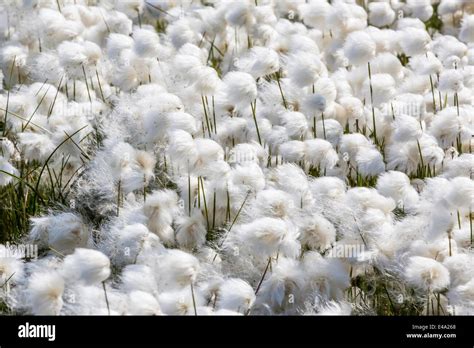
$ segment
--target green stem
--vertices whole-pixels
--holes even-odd
[[[288,109],[287,103],[283,93],[282,88],[280,82],[280,77],[278,73],[277,82],[280,92],[285,109]]]
[[[205,213],[207,226],[207,230],[209,231],[210,223],[209,224],[208,210],[207,203],[206,199],[204,186],[203,182],[203,178],[201,177],[199,177],[201,185],[202,192],[204,204]]]
[[[373,102],[373,93],[372,78],[370,62],[368,62],[368,66],[369,84],[370,91],[371,105],[372,113],[373,127],[373,131],[374,141],[377,146],[378,144],[376,127],[375,114],[375,110]]]
[[[201,96],[204,112],[206,123],[207,128],[208,132],[209,138],[211,137],[211,130],[208,116],[207,109],[205,103],[205,101],[204,96]]]
[[[193,304],[194,312],[195,316],[197,316],[197,310],[195,298],[194,291],[193,283],[191,281],[190,288],[191,286],[191,291]]]
[[[322,118],[323,130],[323,134],[325,141],[326,139],[326,135],[325,120],[324,113],[322,113]]]
[[[435,96],[434,91],[434,86],[431,74],[430,73],[429,79],[430,77],[430,83],[432,95],[433,102],[433,106],[434,114],[436,114],[437,113],[436,104]]]
[[[252,113],[255,125],[258,138],[259,144],[262,145],[261,137],[260,134],[257,120],[256,113],[256,102],[257,102],[256,98],[253,105],[251,102],[250,106],[251,104]]]
[[[268,261],[261,278],[255,291],[255,295],[257,295],[260,289],[266,275],[268,271],[269,267],[271,263],[271,255],[268,259]]]

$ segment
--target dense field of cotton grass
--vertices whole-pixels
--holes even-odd
[[[464,0],[352,1],[332,0],[179,1],[147,0],[3,0],[0,6],[0,57],[2,86],[0,90],[0,238],[3,255],[0,259],[0,311],[10,314],[281,315],[445,315],[474,314],[473,196],[474,40],[474,3]],[[39,256],[27,259],[9,252],[13,245],[37,246]]]

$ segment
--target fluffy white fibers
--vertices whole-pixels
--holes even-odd
[[[450,180],[450,190],[445,198],[448,203],[452,206],[458,209],[467,210],[471,209],[474,202],[474,182],[472,179],[465,177],[457,177]]]
[[[425,54],[431,41],[429,34],[424,30],[411,27],[406,27],[399,33],[400,37],[399,44],[403,51],[407,56],[414,56],[420,54]]]
[[[474,15],[470,14],[472,15],[465,15],[462,21],[461,29],[459,33],[459,39],[464,42],[469,43],[470,43],[474,42]]]
[[[46,248],[52,248],[64,254],[72,253],[76,247],[85,247],[88,240],[89,234],[88,228],[86,226],[79,216],[71,213],[62,213],[46,217],[32,218],[32,228],[28,238]]]
[[[274,309],[276,313],[284,311],[288,313],[296,312],[295,298],[301,293],[305,283],[304,274],[300,262],[296,260],[287,258],[279,258],[278,262],[273,267],[272,273],[269,276],[262,284],[261,293],[259,301],[260,301]]]
[[[332,244],[336,241],[336,230],[333,224],[328,220],[324,217],[318,214],[314,214],[311,218],[307,218],[300,222],[300,226],[301,234],[300,238],[302,246],[306,246],[311,250],[324,251],[330,248]]]
[[[405,209],[406,211],[410,211],[416,209],[419,198],[418,193],[411,185],[408,176],[402,172],[396,171],[389,171],[382,174],[378,177],[376,186],[379,193],[386,197],[390,197],[396,202],[398,207]]]
[[[293,112],[289,111],[281,115],[281,120],[282,124],[286,129],[289,136],[293,139],[303,139],[308,131],[308,123],[305,115],[299,112]]]
[[[458,176],[465,177],[470,177],[474,166],[474,155],[466,153],[457,157],[446,163],[445,169],[442,176],[449,178],[453,178]]]
[[[226,74],[223,79],[223,82],[225,86],[226,96],[227,100],[232,104],[239,107],[245,107],[255,100],[257,96],[257,87],[254,78],[250,74],[243,72],[238,72],[234,71]]]
[[[280,66],[280,59],[277,53],[273,50],[269,48],[263,47],[253,47],[246,56],[239,58],[237,62],[237,66],[240,70],[250,74],[255,78],[257,78],[272,74],[279,70]]]
[[[393,23],[395,16],[395,12],[391,7],[389,3],[381,2],[374,2],[369,4],[369,22],[373,25],[379,27],[387,26]]]
[[[67,256],[64,261],[61,271],[65,279],[72,282],[76,281],[82,283],[90,285],[96,284],[105,281],[110,275],[111,271],[109,258],[100,252],[92,249],[76,248],[73,254]]]
[[[446,259],[442,264],[450,271],[451,282],[453,286],[466,283],[470,281],[474,276],[474,272],[472,267],[474,260],[471,254],[456,254]]]
[[[0,224],[11,237],[28,233],[19,242],[38,246],[38,260],[7,254],[15,245],[0,245],[0,285],[0,313],[7,307],[14,314],[81,315],[298,315],[398,314],[400,305],[385,305],[400,296],[420,305],[428,299],[448,314],[474,314],[473,260],[471,256],[474,185],[473,181],[474,5],[466,0],[357,1],[353,0],[239,1],[79,1],[2,1],[0,19],[0,187]],[[357,285],[383,284],[388,288],[375,293]],[[404,306],[408,314],[420,314],[418,306]],[[346,255],[353,246],[364,247],[361,253]]]
[[[366,79],[363,86],[365,99],[370,101],[370,84],[372,84],[372,88],[373,90],[372,94],[373,102],[374,106],[380,106],[380,104],[388,102],[396,93],[395,84],[395,80],[391,75],[387,74],[373,74],[371,80]]]
[[[256,295],[255,297],[254,289],[245,281],[241,279],[235,278],[231,278],[224,281],[220,286],[217,293],[217,298],[216,307],[219,311],[221,309],[230,310],[244,314],[250,309],[255,301]]]
[[[407,7],[410,12],[412,16],[417,18],[424,22],[428,20],[432,17],[434,11],[430,1],[428,0],[408,0],[407,3]]]
[[[321,169],[332,169],[336,165],[339,160],[339,158],[337,153],[329,142],[323,139],[311,139],[304,142],[305,149],[304,150],[304,159],[313,166],[318,167]]]
[[[418,256],[413,256],[408,259],[408,263],[404,272],[407,281],[415,286],[424,290],[436,291],[440,291],[447,287],[450,283],[450,275],[448,269],[440,263],[432,259]]]
[[[143,57],[154,57],[158,56],[159,46],[159,38],[157,34],[150,30],[137,28],[133,31],[132,35],[134,43],[133,46],[134,51],[138,56]]]
[[[0,170],[3,172],[0,172],[0,186],[5,186],[14,181],[15,177],[18,177],[19,172],[18,171],[7,159],[2,156],[0,156]]]
[[[155,276],[151,267],[144,265],[130,264],[125,267],[122,272],[120,278],[120,289],[126,292],[139,291],[145,292],[153,294],[158,292],[158,290]]]
[[[191,284],[196,280],[200,267],[198,259],[190,254],[177,249],[170,249],[161,257],[159,274],[163,286],[174,287],[183,287]]]
[[[344,44],[344,53],[350,64],[356,66],[366,64],[375,56],[376,48],[375,44],[371,37],[367,33],[363,31],[356,31],[349,34]]]
[[[32,275],[29,281],[27,290],[28,294],[28,298],[30,302],[31,310],[34,315],[58,315],[60,312],[63,305],[64,280],[63,279],[58,272],[51,271],[47,272],[39,272]]]
[[[162,314],[161,309],[159,303],[155,297],[148,293],[141,291],[137,290],[129,293],[128,298],[128,314],[135,315],[158,315]]]
[[[236,228],[236,238],[251,251],[252,254],[259,257],[266,256],[270,256],[276,253],[281,248],[283,249],[288,248],[289,253],[293,252],[292,245],[293,238],[296,237],[294,230],[290,224],[280,219],[264,217],[257,219],[250,223],[241,225]]]
[[[179,221],[177,223],[176,235],[176,239],[179,245],[184,248],[190,250],[194,248],[202,246],[206,240],[206,236],[207,232],[203,216],[200,211],[195,211],[192,216],[188,217],[184,217]]]
[[[1,254],[0,263],[0,268],[1,272],[0,276],[0,280],[5,286],[3,290],[7,293],[10,288],[10,283],[15,283],[23,278],[23,262],[21,259],[23,256],[21,252],[16,254],[11,252],[8,247],[0,244],[0,256]]]
[[[301,4],[299,8],[299,12],[300,12],[304,23],[309,26],[321,30],[325,30],[326,19],[331,9],[330,4],[323,0],[316,0],[318,1],[313,1],[309,3]]]
[[[298,163],[298,162],[302,161],[305,155],[305,143],[301,141],[296,140],[292,140],[280,145],[279,150],[283,160],[285,161]]]
[[[290,218],[295,212],[295,205],[292,199],[291,195],[281,190],[269,188],[270,189],[263,190],[258,193],[255,200],[248,210],[248,214],[252,216],[258,216],[265,217],[265,216],[283,219]]]
[[[161,191],[156,191],[149,195],[143,207],[144,214],[148,219],[147,226],[150,230],[152,232],[159,236],[164,243],[174,243],[174,232],[171,226],[173,219],[178,207],[178,196],[175,191],[169,190],[159,190]]]
[[[298,54],[292,55],[287,58],[286,66],[290,80],[299,87],[303,87],[310,86],[315,83],[320,76],[324,74],[325,70],[324,66],[320,60],[318,56],[310,53],[302,52],[298,52]]]

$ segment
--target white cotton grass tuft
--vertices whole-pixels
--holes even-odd
[[[411,27],[407,27],[399,32],[400,38],[399,43],[404,53],[408,56],[413,56],[426,53],[428,49],[431,39],[428,33],[424,30],[416,28]]]
[[[368,7],[369,11],[369,22],[373,25],[378,27],[382,27],[391,25],[395,19],[395,11],[391,7],[389,3],[381,2],[376,2],[372,3],[369,3]]]
[[[251,249],[254,255],[265,255],[270,256],[277,252],[281,244],[287,233],[288,226],[282,219],[268,218],[260,218],[262,219],[257,219],[248,224],[243,224],[236,228],[237,236],[242,243]]]
[[[388,74],[373,74],[370,80],[366,79],[363,85],[364,95],[366,100],[371,100],[371,95],[370,88],[374,89],[373,90],[372,94],[373,100],[373,106],[379,106],[384,103],[389,102],[395,95],[396,91],[395,87],[396,83],[392,76]]]
[[[457,116],[457,107],[447,107],[439,112],[436,118],[432,120],[429,130],[431,135],[433,135],[439,143],[442,148],[446,149],[456,144],[459,140],[459,138],[463,139],[464,137],[468,138],[467,133],[465,136],[465,128],[463,124],[462,118]]]
[[[356,31],[349,34],[344,44],[344,53],[350,64],[356,66],[366,64],[375,56],[376,48],[375,44],[371,37],[366,33],[362,31]]]
[[[160,44],[158,35],[151,30],[143,29],[136,28],[132,33],[132,37],[134,42],[133,47],[134,51],[138,56],[143,57],[154,57],[158,56],[159,50],[160,49],[159,44]]]
[[[49,155],[53,152],[56,146],[48,135],[44,134],[35,133],[29,132],[18,133],[19,138],[20,146],[24,150],[25,156],[28,160],[32,160],[45,161]]]
[[[32,228],[29,234],[29,238],[33,241],[40,244],[43,248],[50,248],[56,251],[64,254],[68,254],[73,252],[76,247],[85,247],[88,241],[89,232],[86,226],[80,217],[72,213],[60,213],[62,214],[53,215],[48,217],[32,218]]]
[[[452,178],[460,176],[461,177],[470,177],[472,170],[472,164],[474,160],[474,155],[466,153],[459,156],[453,159],[447,163],[444,171],[443,176],[448,178]]]
[[[211,95],[211,96],[215,94],[220,83],[221,82],[217,73],[214,68],[202,66],[198,66],[191,69],[189,72],[190,77],[195,81],[194,86],[199,94],[203,96],[207,96]]]
[[[255,200],[249,208],[249,213],[253,216],[265,216],[283,219],[288,218],[295,212],[295,206],[289,194],[281,190],[278,190],[271,188],[260,191],[259,193],[258,193]]]
[[[474,260],[470,254],[455,254],[443,261],[443,265],[449,270],[451,279],[452,286],[455,286],[469,282],[472,278],[474,276],[472,268],[473,262]]]
[[[304,150],[304,157],[305,161],[315,167],[317,167],[324,171],[325,170],[333,169],[338,162],[339,158],[337,153],[329,142],[323,139],[311,139],[304,142],[305,149]]]
[[[305,219],[300,223],[301,227],[300,226],[301,233],[300,238],[302,246],[307,247],[311,250],[324,251],[329,249],[336,240],[336,229],[332,223],[324,217],[316,213],[311,219]]]
[[[236,278],[226,279],[220,286],[216,294],[217,298],[216,306],[217,310],[231,310],[239,313],[246,314],[248,310],[252,307],[256,297],[253,288],[244,280]]]
[[[286,66],[290,80],[299,87],[303,87],[310,86],[316,82],[319,77],[325,74],[325,70],[324,66],[320,60],[318,56],[310,53],[303,52],[299,52],[298,54],[293,55],[286,58]]]
[[[420,74],[434,74],[440,72],[442,69],[442,64],[436,56],[431,52],[427,52],[426,55],[422,54],[411,57],[410,61],[410,65],[415,73]]]
[[[0,244],[0,268],[1,272],[0,277],[0,281],[4,284],[3,293],[0,293],[0,297],[7,293],[11,289],[11,285],[14,284],[23,279],[24,273],[24,264],[20,257],[24,257],[21,253],[15,254],[10,251],[7,243],[7,246]]]
[[[178,196],[174,191],[168,190],[163,190],[161,191],[156,191],[147,197],[147,199],[143,208],[144,213],[148,220],[147,225],[150,231],[159,236],[163,243],[174,244],[174,232],[171,226],[174,215],[177,209],[178,200]]]
[[[364,187],[355,187],[348,190],[345,198],[349,204],[354,204],[357,208],[357,210],[364,211],[368,209],[376,209],[380,210],[386,214],[391,212],[397,206],[392,198],[388,198],[381,195],[375,189]]]
[[[302,161],[304,157],[305,153],[305,146],[304,142],[296,140],[292,140],[280,145],[279,150],[280,153],[284,161],[293,162],[297,163]]]
[[[474,281],[470,280],[469,282],[457,286],[452,288],[448,293],[448,298],[451,304],[455,305],[456,309],[461,309],[461,313],[457,315],[468,315],[472,314],[472,307],[470,304],[474,296]],[[459,313],[459,311],[456,312]]]
[[[364,29],[367,25],[367,14],[365,10],[361,7],[353,3],[336,2],[332,7],[328,14],[326,22],[329,28],[333,31],[337,33],[342,36],[355,31]]]
[[[457,177],[450,180],[450,189],[447,194],[445,198],[448,204],[455,208],[465,210],[469,210],[474,203],[474,182],[472,179],[465,177]]]
[[[128,264],[122,271],[120,278],[120,289],[126,292],[140,291],[150,293],[158,293],[157,285],[154,273],[152,268],[146,265],[136,264]]]
[[[170,249],[161,257],[160,268],[160,276],[165,285],[171,287],[181,287],[188,286],[196,280],[200,267],[198,259],[192,255],[177,249]]]
[[[223,81],[225,86],[226,96],[227,100],[232,104],[238,107],[246,107],[257,98],[257,87],[254,78],[250,74],[242,72],[229,72],[224,76]]]
[[[252,20],[251,9],[252,9],[249,4],[243,3],[234,3],[226,9],[225,18],[229,25],[235,27],[245,26],[248,22]]]
[[[130,36],[117,33],[111,33],[107,39],[106,52],[110,59],[119,59],[123,51],[132,48],[134,44],[133,40]]]
[[[259,78],[268,75],[272,74],[278,71],[280,67],[279,57],[277,53],[273,50],[265,47],[254,47],[250,49],[247,55],[239,58],[236,62],[237,66],[240,70],[250,74],[255,78]]]
[[[140,260],[141,253],[145,251],[147,244],[155,245],[159,245],[159,238],[150,232],[147,227],[139,223],[135,223],[126,226],[118,231],[115,236],[115,240],[116,246],[113,254],[114,258],[113,262],[117,264],[127,264],[134,263]]]
[[[67,256],[64,260],[62,271],[63,276],[67,281],[78,282],[89,285],[100,283],[106,280],[111,275],[110,262],[108,257],[102,253],[96,250],[80,248],[76,248],[73,254]]]
[[[5,186],[15,181],[15,177],[18,177],[19,173],[17,169],[4,157],[0,155],[0,170],[3,172],[0,172],[0,186]]]
[[[205,243],[207,231],[204,222],[204,218],[201,212],[197,211],[190,217],[185,217],[181,218],[181,221],[177,221],[176,238],[178,245],[186,249],[192,250],[194,248],[201,247]]]
[[[28,284],[27,294],[33,315],[59,315],[63,305],[63,295],[65,287],[65,283],[59,272],[50,272],[34,273],[31,277]]]
[[[349,271],[341,261],[340,259],[331,257],[327,258],[323,258],[318,252],[310,251],[305,253],[302,262],[302,266],[306,276],[306,285],[307,289],[318,290],[321,300],[336,299],[334,300],[343,299],[343,291],[349,287],[350,283]]]
[[[407,7],[410,12],[412,16],[417,18],[424,22],[428,20],[432,17],[434,11],[430,1],[428,0],[408,0],[407,3]]]
[[[281,121],[282,125],[286,128],[288,135],[293,139],[301,139],[305,137],[308,130],[308,124],[305,115],[299,112],[292,111],[281,114]]]
[[[275,313],[283,311],[287,313],[295,312],[295,298],[302,290],[304,286],[304,275],[299,261],[287,258],[281,258],[273,267],[272,273],[269,276],[262,284],[260,295],[260,300],[274,308]]]
[[[438,262],[429,258],[417,256],[413,256],[408,259],[408,263],[404,272],[407,281],[415,286],[424,290],[436,291],[440,291],[446,288],[450,283],[450,277],[448,269]]]
[[[338,315],[336,316],[345,315],[351,315],[352,311],[352,308],[350,304],[346,302],[339,302],[331,301],[326,304],[321,306],[316,314],[317,315],[325,316]]]
[[[128,314],[135,315],[158,315],[162,314],[161,309],[159,303],[155,297],[150,294],[146,292],[140,291],[132,291],[128,296]]]
[[[197,306],[205,304],[203,297],[196,293],[193,300],[192,294],[189,289],[185,289],[177,290],[161,292],[158,297],[159,305],[163,314],[170,315],[194,315],[194,301]]]
[[[319,1],[314,1],[300,5],[299,10],[301,14],[304,23],[309,26],[320,30],[324,30],[326,23],[326,19],[332,7],[327,2],[322,0],[317,0]]]
[[[406,115],[401,115],[397,116],[393,123],[394,125],[393,140],[397,142],[404,142],[409,141],[415,139],[419,139],[423,134],[423,130],[422,126],[423,124],[419,122],[416,118]]]
[[[396,202],[398,207],[408,212],[416,209],[418,204],[419,198],[418,192],[411,186],[409,178],[406,174],[398,171],[389,171],[382,174],[378,177],[376,187],[379,193],[386,197],[390,197]]]
[[[474,15],[470,14],[472,15],[465,15],[462,20],[461,29],[459,33],[459,39],[464,42],[469,43],[470,43],[474,42]]]
[[[357,164],[357,169],[359,173],[365,177],[375,176],[385,171],[385,164],[383,160],[382,154],[376,149],[372,147],[369,147],[365,149],[358,151],[355,157],[355,160]]]
[[[459,92],[463,87],[463,74],[459,71],[455,69],[452,69],[443,71],[440,75],[439,86],[439,90],[442,92]]]

